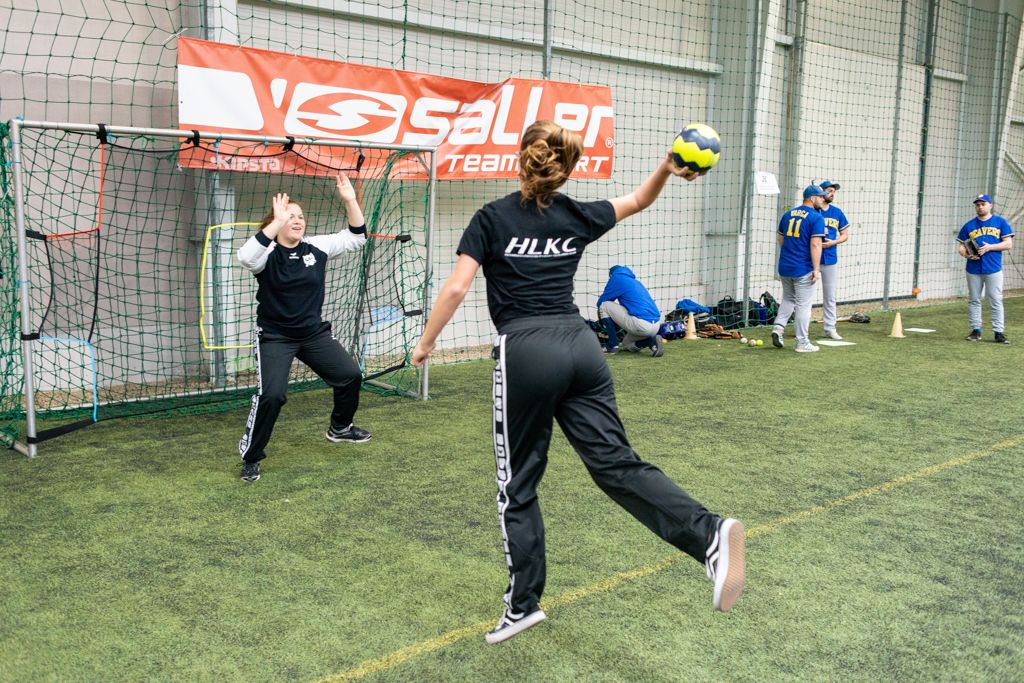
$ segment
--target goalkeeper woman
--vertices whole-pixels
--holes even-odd
[[[490,315],[499,333],[493,349],[493,428],[499,515],[509,579],[501,618],[485,640],[497,644],[546,619],[539,603],[546,583],[545,540],[537,489],[545,470],[553,422],[557,421],[599,487],[658,536],[703,563],[714,582],[713,606],[724,611],[731,609],[744,587],[744,530],[739,521],[717,517],[685,493],[655,466],[641,460],[630,446],[616,406],[611,376],[598,340],[574,304],[573,279],[585,248],[622,220],[653,203],[672,174],[693,181],[699,175],[676,168],[668,156],[651,175],[630,194],[607,201],[578,202],[556,191],[569,177],[583,151],[580,136],[550,121],[537,121],[524,131],[520,153],[520,190],[484,206],[473,216],[458,245],[456,267],[440,292],[423,335],[413,353],[412,362],[420,365],[432,354],[438,336],[464,298],[479,267],[483,266]]]
[[[259,384],[239,447],[242,460],[241,480],[254,482],[260,478],[260,463],[281,408],[287,400],[288,375],[294,358],[298,358],[333,388],[333,409],[326,437],[331,442],[363,443],[372,438],[370,433],[355,426],[352,422],[358,407],[362,376],[358,364],[332,335],[331,324],[321,318],[325,293],[326,261],[347,252],[361,248],[366,240],[364,217],[354,189],[346,176],[340,173],[336,178],[337,189],[347,213],[348,228],[331,235],[305,236],[306,222],[301,206],[282,193],[272,197],[272,211],[262,220],[259,231],[238,250],[238,259],[257,279],[256,359]]]

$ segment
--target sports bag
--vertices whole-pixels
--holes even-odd
[[[713,315],[717,322],[726,330],[752,326],[761,325],[760,314],[760,307],[757,301],[748,298],[748,309],[746,321],[743,315],[743,303],[730,296],[725,296],[713,309]]]

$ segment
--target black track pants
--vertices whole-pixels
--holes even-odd
[[[287,400],[288,377],[293,360],[297,357],[334,389],[333,410],[331,416],[331,423],[342,428],[350,424],[358,408],[362,376],[358,365],[337,340],[332,337],[330,325],[325,324],[318,332],[300,341],[275,335],[257,329],[256,359],[259,385],[256,393],[253,397],[245,433],[239,443],[239,450],[244,461],[250,462],[259,461],[265,457],[264,449],[269,440],[280,410]]]
[[[557,421],[594,480],[607,495],[665,541],[702,562],[717,518],[654,466],[641,460],[630,446],[616,406],[611,376],[595,334],[577,314],[517,319],[502,327],[492,354],[496,362],[493,380],[495,452],[499,515],[510,581],[504,600],[513,614],[536,611],[545,585],[546,567],[543,523],[536,491],[546,466],[553,421]]]

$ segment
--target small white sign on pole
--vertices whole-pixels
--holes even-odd
[[[764,195],[775,195],[780,194],[780,190],[778,184],[776,176],[771,172],[755,172],[755,185],[757,194]]]

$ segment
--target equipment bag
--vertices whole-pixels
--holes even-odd
[[[713,308],[713,314],[717,322],[726,330],[754,326],[761,324],[760,306],[758,302],[748,298],[748,309],[746,321],[743,315],[743,303],[734,299],[729,295],[718,301],[718,305]]]

